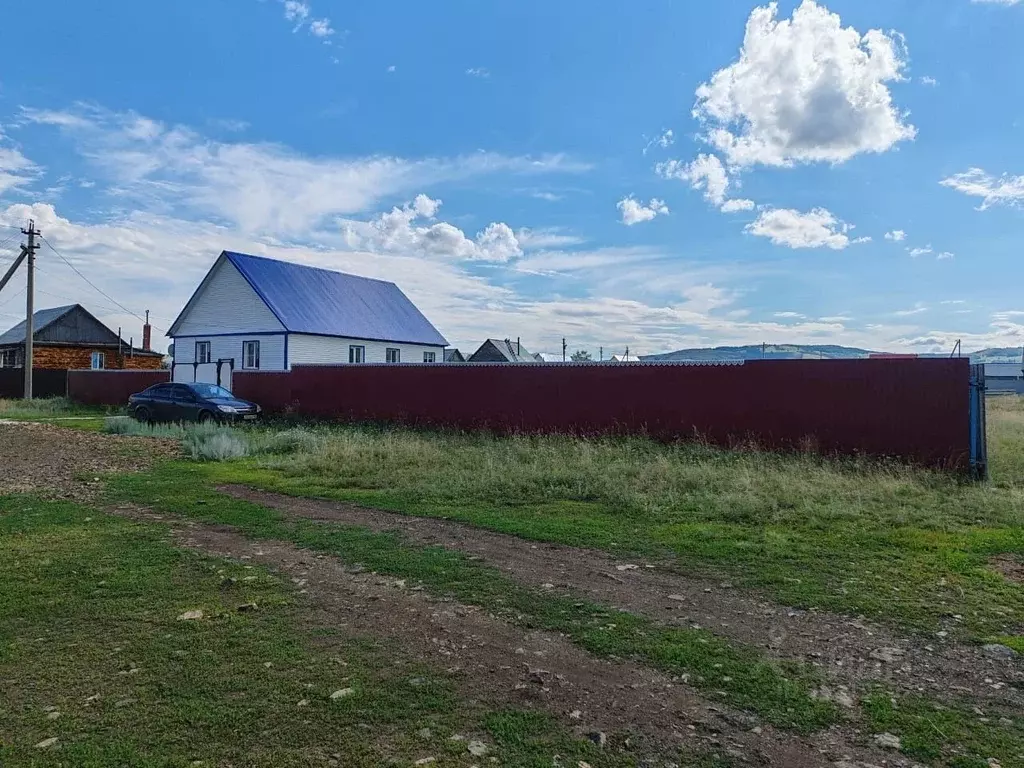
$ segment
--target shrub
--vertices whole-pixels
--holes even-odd
[[[214,424],[202,424],[186,427],[183,441],[183,445],[186,451],[193,459],[208,461],[223,461],[248,456],[250,452],[249,442],[245,436],[228,427],[224,427]]]
[[[318,453],[323,449],[325,440],[323,436],[307,428],[294,428],[282,431],[264,431],[253,433],[250,438],[251,451],[253,455],[276,455],[280,456],[301,453]]]
[[[146,424],[130,418],[106,418],[102,428],[103,433],[118,435],[137,436],[167,439],[181,439],[185,434],[185,430],[179,424]]]

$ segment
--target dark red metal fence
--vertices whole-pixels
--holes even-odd
[[[752,361],[742,365],[602,364],[564,365],[423,365],[296,367],[289,373],[234,372],[233,387],[236,395],[260,403],[267,411],[346,421],[381,422],[512,432],[643,433],[660,439],[699,438],[726,446],[750,441],[768,449],[810,449],[830,454],[892,456],[924,464],[966,469],[969,463],[969,365],[966,359],[876,360],[836,361]]]
[[[170,381],[170,372],[166,370],[104,370],[100,371],[84,370],[67,370],[67,396],[80,404],[99,406],[122,406],[126,404],[129,396],[155,384]]]
[[[36,398],[65,397],[67,390],[67,370],[33,369],[33,393]],[[21,399],[24,394],[24,368],[6,368],[0,370],[0,398]]]

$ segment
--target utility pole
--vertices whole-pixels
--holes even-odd
[[[35,242],[36,236],[42,234],[34,228],[34,220],[30,219],[27,231],[23,228],[22,233],[27,236],[27,245],[23,246],[27,259],[27,285],[25,337],[24,370],[24,398],[30,401],[33,397],[33,364],[34,342],[34,286],[35,252],[38,248]]]
[[[602,363],[603,361],[603,346],[602,346],[600,347],[599,348],[599,359]]]
[[[567,342],[565,337],[563,337],[562,342],[562,354],[563,362],[566,362]]]

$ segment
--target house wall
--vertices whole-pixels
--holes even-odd
[[[400,363],[424,363],[424,352],[434,352],[437,363],[443,362],[444,348],[440,347],[377,341],[371,341],[334,337],[316,336],[300,334],[290,334],[288,340],[288,365],[349,364],[349,348],[353,345],[365,347],[365,363],[385,363],[387,348],[398,348],[400,352]]]
[[[493,344],[489,342],[485,342],[481,347],[468,358],[468,362],[508,362],[508,358],[495,348]]]
[[[90,369],[92,352],[101,352],[105,355],[104,368],[114,370],[126,368],[135,369],[159,369],[162,364],[162,356],[146,356],[138,355],[133,358],[126,354],[120,357],[115,349],[93,347],[51,346],[33,345],[33,369],[55,370]]]
[[[285,331],[280,322],[237,269],[226,258],[216,266],[209,280],[196,296],[193,304],[188,309],[176,331],[175,342],[178,338],[213,334]]]
[[[193,382],[218,383],[217,360],[234,360],[234,371],[242,370],[243,341],[260,341],[260,371],[285,371],[285,334],[246,334],[176,337],[174,341],[174,371],[173,380],[177,382]],[[196,342],[209,341],[211,346],[211,363],[194,366],[196,359]],[[221,366],[220,385],[232,389],[232,371],[230,366]]]

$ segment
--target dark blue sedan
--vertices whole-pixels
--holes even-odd
[[[235,397],[231,392],[217,385],[198,383],[170,383],[158,384],[130,397],[128,405],[129,413],[138,420],[144,422],[197,422],[220,421],[232,422],[255,421],[263,410],[258,405]]]

